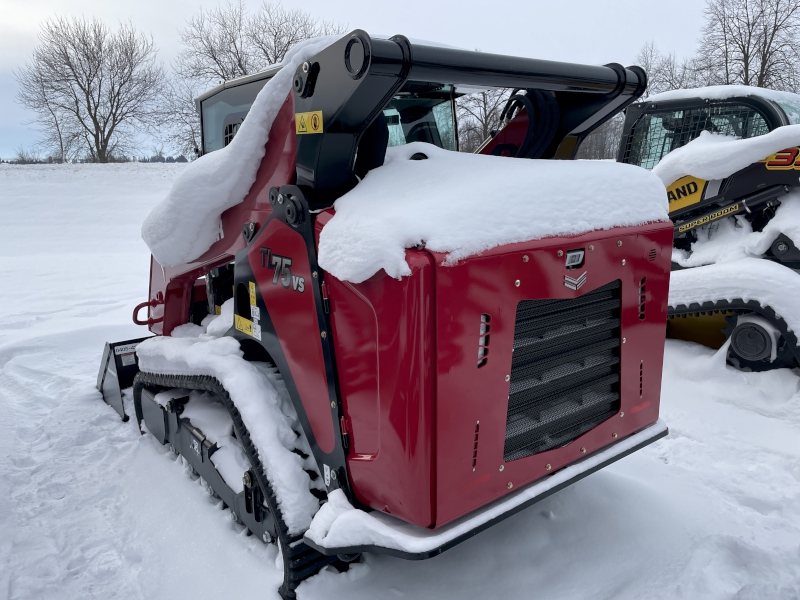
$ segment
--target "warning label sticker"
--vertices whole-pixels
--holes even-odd
[[[238,330],[248,335],[253,335],[253,322],[238,315],[234,315],[235,327]]]
[[[122,366],[130,366],[136,364],[136,360],[135,353],[125,354],[121,355]]]
[[[316,134],[323,133],[323,116],[322,111],[311,111],[313,112],[296,113],[295,118],[297,134]]]

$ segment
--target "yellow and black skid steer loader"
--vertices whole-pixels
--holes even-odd
[[[667,188],[670,216],[675,226],[668,328],[668,337],[695,341],[717,349],[729,341],[728,362],[741,369],[758,371],[800,365],[796,319],[787,300],[794,288],[800,289],[800,225],[800,211],[795,213],[794,205],[800,202],[800,95],[744,86],[718,86],[664,92],[628,106],[617,161],[650,169],[660,175]],[[766,259],[770,264],[752,258]]]

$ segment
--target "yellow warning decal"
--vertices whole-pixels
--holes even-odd
[[[694,228],[720,218],[730,215],[739,211],[740,205],[737,203],[701,217],[692,221],[686,223],[686,224],[679,226],[679,232],[683,232]]]
[[[671,184],[667,189],[670,213],[675,211],[697,203],[701,200],[707,184],[705,180],[700,179],[690,176],[686,176]]]
[[[316,134],[323,133],[323,115],[322,111],[311,111],[313,112],[296,113],[295,118],[297,134]]]
[[[253,282],[249,282],[249,296],[250,304],[251,306],[255,306],[257,305],[256,294],[256,284]]]
[[[253,321],[249,320],[238,315],[234,315],[235,327],[237,330],[242,332],[248,335],[253,335]]]
[[[215,312],[215,315],[221,315],[221,306],[219,305],[215,305],[214,308]]]
[[[786,149],[771,155],[762,161],[768,170],[791,170],[800,169],[800,148],[795,147]]]

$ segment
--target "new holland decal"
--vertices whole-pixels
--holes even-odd
[[[686,176],[671,184],[667,189],[670,213],[692,205],[698,203],[702,198],[707,185],[707,181],[690,176]]]

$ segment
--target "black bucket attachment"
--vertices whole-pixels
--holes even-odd
[[[139,371],[138,358],[135,351],[138,344],[149,337],[147,337],[112,343],[106,343],[97,380],[97,388],[101,393],[105,402],[118,412],[123,421],[128,421],[129,417],[125,412],[122,396],[122,390],[132,386],[134,378]]]

